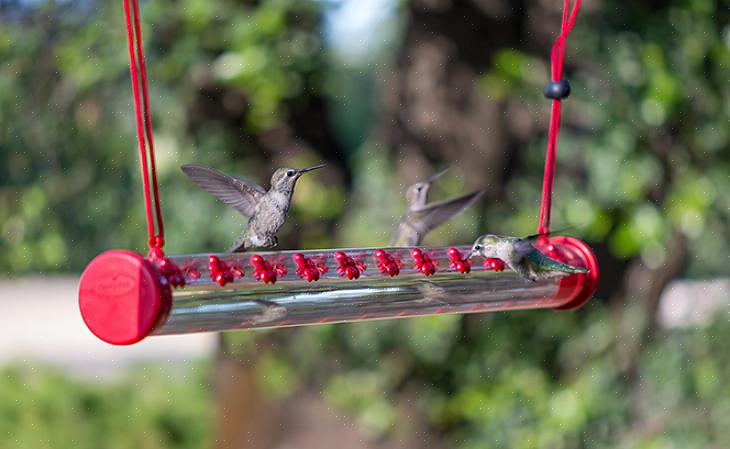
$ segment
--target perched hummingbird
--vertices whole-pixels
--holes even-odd
[[[302,169],[280,168],[272,174],[270,190],[266,191],[260,186],[241,178],[229,176],[215,169],[194,165],[185,165],[180,168],[187,176],[201,188],[228,205],[232,207],[249,219],[247,227],[231,246],[227,252],[241,252],[252,247],[272,247],[278,244],[276,234],[286,220],[296,182],[301,175],[307,172],[324,167],[324,164]]]
[[[575,273],[588,273],[587,269],[566,264],[553,259],[540,252],[532,243],[545,234],[532,235],[524,238],[510,237],[504,237],[488,234],[479,237],[474,243],[470,257],[477,255],[485,257],[501,259],[515,272],[524,278],[533,281]]]
[[[406,194],[408,208],[391,236],[390,246],[418,246],[428,232],[447,221],[471,205],[482,195],[483,191],[474,192],[454,199],[427,204],[429,190],[432,184],[449,169],[444,169],[429,178],[427,181],[414,184],[409,187]]]

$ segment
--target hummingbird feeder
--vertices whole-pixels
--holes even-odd
[[[589,269],[588,273],[530,282],[507,270],[499,259],[475,260],[468,258],[471,248],[467,246],[404,248],[358,248],[164,256],[164,235],[155,165],[154,148],[139,18],[138,0],[123,0],[148,235],[149,254],[145,257],[127,250],[110,250],[99,255],[88,264],[81,277],[79,289],[79,307],[85,323],[96,336],[111,344],[126,345],[135,343],[150,335],[159,335],[346,322],[452,313],[467,313],[542,308],[571,310],[582,306],[594,293],[598,278],[598,264],[588,245],[572,237],[548,237],[552,188],[561,102],[570,92],[570,85],[561,78],[565,39],[574,23],[581,0],[576,0],[569,12],[569,0],[564,0],[561,31],[552,48],[551,81],[545,91],[552,104],[538,233],[545,234],[535,246],[553,259]]]

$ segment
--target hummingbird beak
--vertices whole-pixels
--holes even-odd
[[[445,167],[445,168],[436,173],[429,178],[428,183],[431,184],[433,183],[446,173],[449,169],[449,167]]]
[[[297,172],[300,174],[304,173],[318,169],[325,167],[324,163],[320,165],[318,165],[302,169],[298,169]]]

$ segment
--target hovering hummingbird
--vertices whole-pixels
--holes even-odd
[[[296,182],[303,173],[324,167],[324,164],[302,169],[280,168],[272,174],[270,190],[266,191],[260,186],[241,178],[229,176],[215,169],[194,165],[185,165],[180,168],[187,176],[201,188],[228,205],[232,207],[249,219],[247,227],[231,246],[227,252],[241,252],[252,247],[272,247],[278,244],[276,234],[286,220]]]
[[[450,200],[427,204],[429,190],[432,184],[446,172],[448,167],[431,176],[427,181],[414,184],[409,187],[406,194],[408,208],[398,224],[391,237],[390,246],[418,246],[428,232],[447,221],[471,205],[482,195],[484,191],[478,191]]]
[[[588,273],[587,269],[566,264],[553,259],[540,252],[533,244],[537,239],[545,234],[532,235],[524,238],[495,236],[497,235],[487,234],[479,237],[474,243],[470,257],[477,255],[485,257],[501,259],[515,272],[522,277],[531,281],[575,273]]]

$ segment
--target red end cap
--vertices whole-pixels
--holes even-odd
[[[554,307],[554,310],[568,311],[578,309],[588,302],[595,292],[598,283],[599,275],[598,261],[590,248],[583,241],[570,237],[559,236],[550,238],[545,244],[540,242],[536,244],[539,249],[557,260],[576,266],[587,268],[591,272],[584,274],[574,274],[561,278],[558,291],[556,297],[566,300],[560,306]],[[552,244],[554,251],[549,251]]]
[[[171,306],[171,295],[169,286],[162,283],[162,278],[152,263],[134,252],[121,250],[111,250],[103,253],[94,258],[88,265],[81,276],[79,288],[79,308],[84,321],[93,334],[105,342],[116,345],[128,345],[138,342],[147,336],[157,324],[164,321]]]

